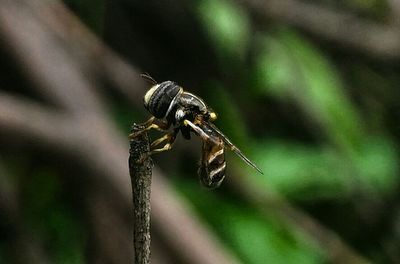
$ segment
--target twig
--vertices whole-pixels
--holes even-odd
[[[135,263],[140,264],[146,264],[150,263],[150,202],[151,184],[152,168],[153,164],[149,154],[150,149],[148,133],[142,133],[137,137],[130,140],[129,170],[131,179],[133,200],[134,216],[134,226],[133,233],[135,258]],[[132,133],[140,131],[142,126],[134,124],[132,127]]]
[[[0,133],[12,138],[24,139],[30,142],[46,143],[49,147],[61,149],[66,154],[80,162],[94,172],[95,179],[86,179],[91,182],[102,182],[114,191],[115,204],[119,204],[125,209],[131,208],[132,200],[129,186],[128,169],[125,163],[127,150],[125,140],[108,117],[98,92],[99,85],[93,85],[92,80],[104,80],[100,72],[108,75],[107,80],[111,82],[124,93],[129,94],[128,98],[137,104],[141,103],[141,97],[131,91],[140,91],[141,84],[135,76],[139,76],[132,68],[103,45],[101,49],[93,49],[93,45],[88,45],[86,41],[90,39],[99,44],[100,40],[92,36],[88,36],[88,30],[79,30],[83,26],[60,1],[18,0],[0,0],[0,38],[4,46],[29,77],[43,93],[48,100],[57,106],[63,108],[61,113],[52,108],[48,108],[3,94],[0,98]],[[192,213],[167,181],[157,183],[164,178],[160,171],[156,171],[153,176],[154,193],[159,194],[151,201],[156,209],[153,215],[159,235],[175,242],[169,249],[187,263],[199,264],[212,263],[237,263],[236,259],[212,233],[204,224],[196,220]],[[121,237],[110,238],[116,245],[125,243],[126,233],[121,232]],[[65,72],[59,68],[55,74],[50,68],[58,68],[54,65],[60,66],[67,71],[69,77],[64,79],[59,76]],[[81,56],[65,47],[72,47],[80,52]],[[58,59],[54,60],[48,53],[57,53]],[[99,61],[104,69],[97,70],[95,66]],[[119,254],[124,247],[118,247],[115,254]],[[57,43],[54,39],[65,49],[54,47]],[[105,252],[105,248],[97,248],[97,252]],[[82,74],[75,74],[81,69],[86,69]],[[191,233],[184,232],[189,225]],[[104,228],[100,231],[106,233],[110,231]],[[32,31],[26,31],[27,24]],[[45,53],[41,47],[48,47]],[[48,15],[58,13],[56,17]],[[165,199],[170,203],[165,206]],[[57,12],[53,12],[56,4]],[[165,221],[166,215],[171,217]],[[195,251],[199,254],[190,254]]]
[[[128,169],[125,162],[127,150],[124,146],[124,140],[119,134],[109,133],[115,129],[110,123],[102,124],[107,126],[94,129],[95,122],[86,121],[83,125],[81,120],[73,120],[72,124],[61,118],[49,118],[55,113],[50,109],[45,113],[45,108],[31,107],[32,103],[28,103],[20,98],[12,97],[4,93],[0,93],[0,134],[13,138],[24,139],[30,142],[45,142],[50,148],[58,148],[92,170],[96,178],[87,181],[99,181],[116,190],[120,194],[114,193],[115,204],[125,208],[131,208],[132,201],[131,192],[127,181]],[[174,190],[161,171],[156,168],[153,173],[152,218],[155,228],[162,237],[169,242],[169,246],[183,263],[203,264],[224,263],[239,263],[236,257],[223,246],[216,236],[205,227],[203,223],[194,217],[193,213],[180,196]],[[117,237],[115,243],[120,244],[126,240]],[[107,250],[100,247],[99,252]],[[111,231],[102,229],[104,233]],[[33,124],[41,124],[39,127]],[[30,120],[31,115],[35,118]]]

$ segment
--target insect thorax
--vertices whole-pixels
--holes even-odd
[[[183,120],[185,119],[189,120],[193,122],[196,117],[200,114],[204,114],[207,113],[207,108],[204,102],[198,97],[190,93],[188,93],[182,90],[177,95],[171,103],[165,117],[169,123],[176,125],[180,125]]]
[[[180,95],[179,100],[179,104],[189,109],[193,109],[193,111],[197,110],[200,113],[204,113],[207,111],[207,107],[203,100],[197,96],[191,93],[185,92],[184,92]]]

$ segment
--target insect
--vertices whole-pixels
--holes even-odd
[[[152,114],[151,118],[143,124],[143,130],[130,134],[129,137],[134,138],[145,131],[152,129],[167,132],[165,135],[151,143],[151,154],[157,153],[170,150],[173,146],[177,135],[180,131],[185,139],[191,139],[191,132],[200,137],[202,141],[202,153],[198,172],[201,183],[206,187],[211,188],[217,188],[225,178],[226,163],[225,158],[225,149],[229,149],[235,153],[250,166],[262,174],[262,171],[239,150],[213,123],[217,118],[216,113],[204,103],[202,99],[195,95],[185,91],[182,87],[171,81],[165,81],[158,84],[149,74],[141,74],[143,78],[152,84],[150,88],[146,93],[143,100],[145,108]],[[165,143],[163,147],[157,148],[161,143]],[[172,131],[169,130],[172,125]]]

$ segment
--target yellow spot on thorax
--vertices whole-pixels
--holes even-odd
[[[211,112],[210,115],[210,117],[211,121],[215,121],[217,118],[217,116],[215,112]]]

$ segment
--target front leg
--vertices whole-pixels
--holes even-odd
[[[155,123],[156,120],[155,117],[152,117],[144,123],[143,124],[144,128],[141,130],[134,133],[129,134],[129,137],[130,139],[135,138],[141,134],[152,129],[155,129],[159,131],[165,131],[169,129],[170,124],[166,123],[162,123],[158,124]]]
[[[215,139],[211,137],[200,127],[196,125],[190,121],[186,119],[183,122],[184,125],[186,126],[190,126],[197,135],[204,141],[211,142],[214,144],[218,144],[218,143]]]

